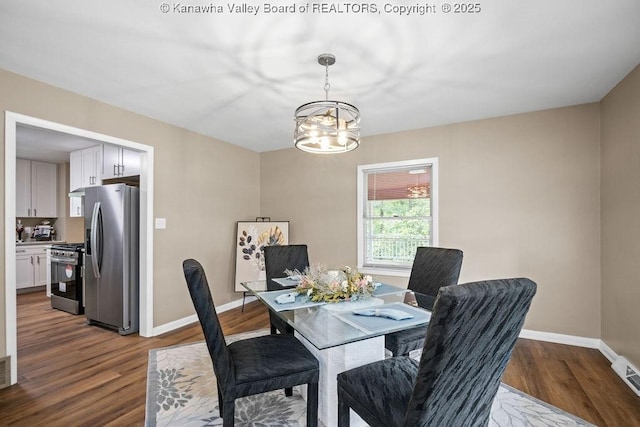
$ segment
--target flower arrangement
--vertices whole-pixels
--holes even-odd
[[[316,267],[309,267],[302,273],[295,271],[286,271],[290,275],[300,274],[301,280],[296,290],[299,294],[306,295],[311,301],[332,303],[337,302],[352,301],[370,296],[375,289],[371,275],[365,275],[347,266],[340,270],[328,270],[320,265]]]

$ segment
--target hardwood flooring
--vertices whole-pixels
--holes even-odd
[[[149,349],[204,340],[198,323],[158,337],[120,336],[114,332],[85,324],[84,316],[75,316],[50,308],[49,299],[39,292],[18,295],[18,384],[0,390],[0,425],[25,426],[142,426],[144,422],[147,358]],[[640,427],[640,398],[633,393],[612,370],[608,361],[597,350],[519,339],[503,379],[505,383],[572,413],[601,427]],[[247,304],[243,313],[238,309],[219,314],[226,335],[268,327],[268,313],[259,302]]]

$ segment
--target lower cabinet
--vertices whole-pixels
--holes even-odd
[[[32,247],[20,246],[16,248],[16,288],[19,289],[42,286],[46,286],[48,274],[47,257],[50,245],[37,245]]]

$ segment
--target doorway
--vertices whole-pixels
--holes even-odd
[[[153,337],[153,206],[154,148],[147,145],[61,124],[7,111],[5,115],[5,261],[5,347],[10,358],[11,384],[17,383],[17,330],[16,307],[16,274],[15,241],[14,237],[16,218],[15,212],[16,198],[16,131],[19,124],[96,140],[108,144],[117,145],[139,151],[141,156],[140,189],[140,303],[139,311],[140,315],[139,335],[145,337]]]

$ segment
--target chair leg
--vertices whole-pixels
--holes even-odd
[[[223,427],[234,427],[235,405],[234,401],[229,402],[225,402],[224,405],[221,405],[221,409],[224,408],[222,416],[223,420]]]
[[[349,427],[350,423],[350,409],[344,398],[339,388],[338,390],[338,427]]]
[[[222,419],[223,417],[223,411],[224,403],[223,398],[219,385],[217,387],[218,395],[219,411],[219,415]]]
[[[317,427],[318,423],[318,382],[317,382],[307,384],[307,415],[306,419],[307,427]]]
[[[270,332],[272,335],[277,333],[277,329],[271,322],[270,327]]]

